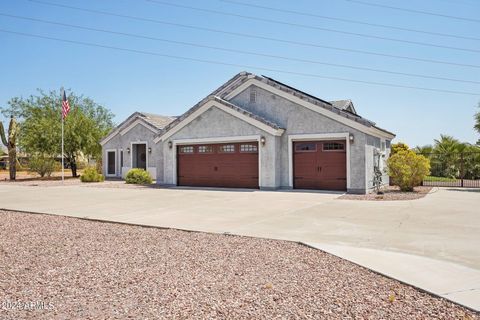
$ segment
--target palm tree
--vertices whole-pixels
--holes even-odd
[[[462,144],[456,139],[451,136],[445,135],[440,135],[440,139],[435,139],[434,142],[434,148],[435,152],[440,153],[449,154],[453,153],[458,152],[462,149],[463,149]]]
[[[425,155],[423,156],[429,157],[432,152],[433,154],[433,146],[431,145],[426,145],[422,146],[416,146],[414,149],[414,151],[418,154]]]
[[[441,135],[439,139],[435,139],[434,150],[436,154],[435,157],[437,158],[432,162],[432,175],[438,175],[444,177],[455,178],[460,176],[460,170],[459,166],[460,158],[460,153],[464,151],[467,146],[451,136],[445,135]],[[433,166],[434,163],[439,165]]]

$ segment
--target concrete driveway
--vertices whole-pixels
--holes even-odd
[[[280,191],[275,192],[234,190],[207,190],[175,188],[157,189],[98,188],[89,186],[31,187],[2,184],[0,188],[0,208],[55,214],[155,226],[298,241],[314,246],[403,281],[447,297],[480,310],[480,190],[466,189],[439,189],[419,200],[407,201],[375,202],[336,199],[340,195],[331,193]]]

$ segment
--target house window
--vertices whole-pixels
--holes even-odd
[[[120,155],[120,168],[124,167],[123,166],[123,149],[120,149],[120,153],[119,151]]]
[[[213,147],[211,146],[207,146],[203,145],[198,147],[198,152],[201,153],[213,153]]]
[[[194,147],[192,146],[184,146],[180,147],[180,153],[185,154],[186,154],[194,153]]]
[[[386,140],[386,148],[390,149],[391,147],[391,141],[390,140]]]
[[[386,142],[385,141],[381,141],[381,151],[385,151],[386,149]]]
[[[221,148],[218,150],[223,153],[231,153],[235,152],[235,145],[231,144],[227,145],[223,145],[219,147]]]
[[[255,89],[251,89],[250,92],[250,103],[256,103],[256,101],[257,93]]]
[[[253,153],[258,152],[257,145],[253,144],[241,144],[240,147],[240,152],[251,153]]]
[[[326,151],[339,151],[344,150],[344,143],[330,142],[326,143],[323,143],[323,150]]]
[[[298,143],[300,144],[296,144],[295,149],[296,152],[307,152],[316,151],[316,144],[314,143]]]

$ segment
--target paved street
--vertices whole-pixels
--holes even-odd
[[[36,187],[0,185],[0,208],[62,215],[163,227],[299,241],[340,256],[401,280],[434,292],[480,310],[480,221],[479,216],[480,192],[472,189],[439,189],[421,200],[380,202],[344,200],[337,199],[338,194],[311,192],[275,192],[232,190],[166,189],[99,188],[88,186]]]

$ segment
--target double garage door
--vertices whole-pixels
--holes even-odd
[[[177,147],[177,183],[181,186],[216,187],[247,188],[259,188],[259,167],[258,142],[244,142],[242,143],[208,144],[202,145],[183,145]],[[302,141],[294,142],[293,164],[294,188],[301,189],[340,190],[346,190],[346,145],[344,140],[334,140],[330,141]]]
[[[259,188],[259,179],[258,142],[245,142],[243,143],[210,144],[204,145],[183,145],[177,147],[177,185],[184,186],[221,187],[242,188]]]

